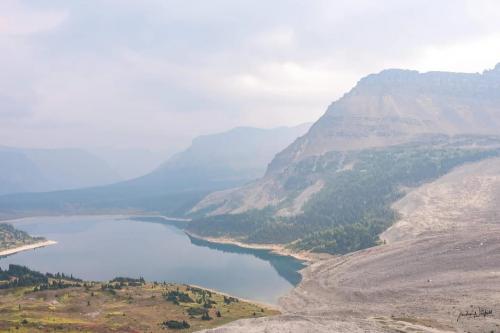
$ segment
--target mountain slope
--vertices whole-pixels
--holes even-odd
[[[205,136],[195,139],[192,145],[185,151],[175,155],[151,173],[131,180],[110,185],[77,190],[42,193],[27,193],[0,197],[0,214],[7,216],[29,214],[120,212],[140,211],[147,212],[160,212],[166,214],[181,215],[209,192],[243,184],[263,175],[270,159],[279,151],[308,129],[309,125],[305,124],[296,127],[271,129],[239,128],[223,133]]]
[[[317,155],[334,150],[351,150],[390,145],[410,141],[424,134],[437,133],[450,135],[465,134],[498,134],[500,126],[500,63],[494,69],[480,74],[436,72],[422,73],[406,70],[387,70],[363,78],[352,90],[330,106],[325,113],[311,128],[308,134],[300,139],[276,156],[269,168],[270,173],[281,170],[284,166],[308,156]]]
[[[499,152],[500,135],[500,64],[495,69],[481,74],[470,74],[435,72],[421,74],[415,71],[389,70],[362,79],[352,90],[330,106],[324,116],[319,119],[307,133],[277,155],[270,164],[264,177],[243,187],[210,194],[192,209],[193,216],[206,216],[191,223],[188,230],[201,236],[220,237],[232,237],[244,242],[273,243],[284,243],[296,249],[332,252],[347,252],[377,244],[379,233],[388,228],[398,218],[390,206],[403,194],[402,188],[421,184],[439,178],[461,164],[497,156]]]
[[[104,161],[86,151],[78,149],[26,149],[6,147],[0,147],[0,194],[23,192],[38,192],[77,188],[108,184],[118,181],[119,178]]]
[[[496,224],[500,217],[500,208],[498,204],[500,197],[500,158],[493,158],[462,166],[435,181],[410,191],[401,199],[394,203],[393,207],[398,213],[399,217],[398,221],[380,236],[387,243],[413,239],[422,235],[447,232],[451,229],[473,227]]]
[[[411,190],[394,206],[402,218],[381,237],[390,241],[386,244],[343,256],[338,256],[312,264],[302,272],[303,280],[291,293],[280,300],[284,314],[276,317],[239,321],[209,332],[333,332],[469,332],[474,333],[497,332],[500,324],[500,302],[498,290],[500,276],[497,272],[500,259],[500,209],[497,204],[500,197],[500,159],[493,158],[459,167],[440,179]],[[493,311],[480,317],[472,315],[480,312],[480,308]]]
[[[500,121],[500,63],[493,70],[478,74],[434,72],[421,74],[415,71],[401,70],[385,70],[380,73],[363,78],[352,90],[330,106],[325,113],[311,128],[307,134],[299,138],[275,157],[270,164],[265,177],[260,181],[237,192],[232,192],[228,195],[214,194],[208,197],[196,207],[195,211],[217,206],[216,213],[237,213],[254,208],[258,209],[283,200],[283,195],[276,195],[276,180],[286,172],[285,168],[310,156],[318,156],[330,151],[349,151],[394,145],[412,141],[431,134],[444,134],[449,135],[468,134],[499,135]],[[244,193],[250,192],[256,199],[249,200]]]
[[[129,182],[138,186],[163,187],[168,186],[170,190],[185,190],[194,189],[211,190],[215,188],[225,188],[250,181],[262,176],[266,170],[267,164],[276,153],[285,147],[296,138],[306,132],[310,125],[305,124],[290,128],[285,127],[272,129],[262,129],[246,127],[236,128],[223,133],[202,136],[194,139],[191,146],[184,151],[173,156],[151,173]]]

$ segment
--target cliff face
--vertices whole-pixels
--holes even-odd
[[[463,134],[498,134],[500,126],[500,64],[492,70],[479,74],[473,74],[438,72],[421,73],[414,71],[393,69],[370,75],[360,80],[354,88],[340,99],[330,105],[326,112],[312,127],[309,132],[277,155],[269,166],[268,173],[273,173],[307,156],[323,154],[333,150],[350,150],[391,145],[409,141],[419,136],[431,133],[438,133],[450,135]]]
[[[289,201],[288,207],[281,207],[280,212],[287,211],[300,212],[296,200],[296,190],[293,194],[286,190],[284,184],[292,177],[311,177],[310,173],[297,175],[296,166],[300,161],[332,151],[345,152],[363,149],[390,146],[420,140],[427,137],[439,135],[500,135],[500,64],[493,69],[479,74],[436,72],[420,73],[416,71],[392,69],[373,74],[361,79],[355,87],[341,98],[329,106],[326,112],[311,128],[305,135],[297,139],[285,149],[276,155],[269,165],[265,177],[242,188],[224,192],[217,192],[208,196],[194,208],[193,212],[204,212],[210,215],[230,213],[239,213],[255,208],[260,209],[270,205],[275,206]],[[321,174],[313,176],[315,182],[308,182],[311,187],[303,188],[300,205],[304,204],[313,192],[321,188]]]

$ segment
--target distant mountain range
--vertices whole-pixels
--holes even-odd
[[[330,105],[326,112],[311,128],[306,135],[302,136],[274,157],[263,178],[241,187],[210,194],[190,211],[196,218],[188,228],[192,233],[204,236],[236,238],[241,241],[261,243],[282,243],[297,249],[333,252],[347,252],[376,244],[379,234],[394,222],[397,217],[389,205],[402,195],[401,188],[417,185],[441,176],[460,164],[497,155],[500,143],[500,63],[492,70],[474,74],[438,72],[420,73],[416,71],[393,69],[370,75],[360,80],[352,90]]]
[[[121,180],[108,164],[98,157],[84,150],[78,149],[27,149],[7,147],[0,147],[0,194],[23,192],[39,192],[78,188],[109,184]]]
[[[231,184],[243,184],[249,181],[254,180],[264,175],[268,164],[275,154],[309,129],[310,124],[305,124],[294,127],[283,127],[271,129],[263,129],[247,127],[236,128],[224,133],[202,136],[194,139],[191,146],[186,150],[173,156],[154,171],[133,181],[133,183],[139,183],[179,190],[201,189],[226,188]]]
[[[0,216],[13,216],[31,214],[118,212],[159,212],[165,214],[182,215],[204,196],[213,191],[242,185],[263,175],[269,162],[276,153],[283,149],[296,138],[308,131],[310,123],[294,127],[283,127],[271,129],[262,129],[246,127],[236,128],[227,132],[196,138],[188,149],[175,155],[148,174],[137,178],[109,185],[81,189],[40,193],[23,193],[4,196],[0,197]],[[33,171],[32,176],[37,174],[27,166],[27,173]],[[28,187],[27,191],[33,190]]]

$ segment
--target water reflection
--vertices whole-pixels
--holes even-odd
[[[192,244],[209,248],[227,253],[246,254],[250,254],[258,258],[269,262],[279,275],[295,286],[299,284],[301,280],[301,276],[299,272],[301,269],[305,268],[305,264],[301,261],[293,257],[280,255],[264,249],[254,249],[244,248],[236,245],[228,244],[223,244],[212,242],[197,238],[188,235],[189,238]]]
[[[189,238],[192,244],[198,246],[206,247],[213,250],[217,250],[226,253],[243,254],[252,255],[255,257],[269,262],[279,275],[295,286],[299,284],[301,280],[300,270],[306,267],[304,262],[290,256],[285,256],[277,254],[269,250],[263,249],[254,249],[246,248],[231,244],[223,244],[205,240],[188,235]],[[131,220],[162,224],[177,227],[181,231],[185,226],[187,222],[158,216],[129,217]]]
[[[198,285],[222,291],[239,297],[273,303],[301,280],[297,271],[304,267],[301,262],[291,257],[280,256],[265,250],[245,249],[237,246],[216,244],[190,238],[178,227],[183,227],[185,222],[179,221],[167,222],[162,219],[149,219],[139,222],[137,218],[118,218],[114,216],[67,216],[65,217],[38,217],[14,221],[15,227],[34,235],[57,241],[56,245],[23,252],[4,258],[0,258],[0,267],[5,268],[11,263],[23,265],[42,272],[62,272],[76,276],[85,280],[109,280],[117,276],[142,277],[151,281],[165,281]]]

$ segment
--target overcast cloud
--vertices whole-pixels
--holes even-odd
[[[185,146],[195,136],[242,126],[270,127],[296,124],[316,120],[330,103],[351,88],[362,76],[388,68],[401,68],[479,72],[500,62],[500,1],[454,0],[314,1],[160,0],[68,0],[36,1],[0,0],[0,145],[39,147],[141,147],[164,150]]]

